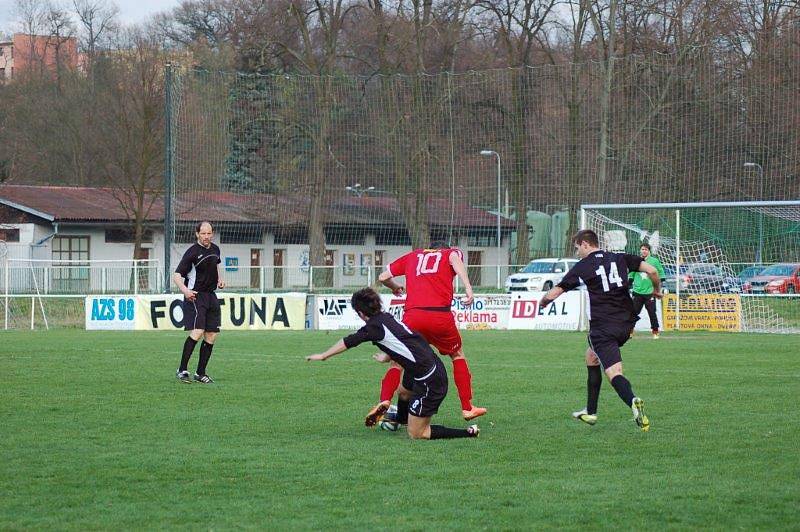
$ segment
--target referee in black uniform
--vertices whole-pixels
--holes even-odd
[[[442,362],[422,336],[412,331],[383,310],[379,294],[369,287],[356,291],[351,300],[352,307],[366,323],[361,329],[339,341],[323,353],[306,356],[307,361],[322,361],[364,342],[370,341],[404,369],[403,382],[399,389],[397,421],[402,424],[408,423],[408,434],[413,439],[436,439],[477,437],[480,431],[477,425],[472,425],[465,429],[457,429],[431,424],[431,417],[435,414],[446,395],[448,387],[447,373]],[[388,409],[386,403],[379,403],[367,416],[365,422],[366,426],[373,426]]]
[[[216,288],[224,288],[225,284],[221,274],[220,248],[212,243],[213,229],[210,222],[204,221],[197,224],[196,229],[197,242],[187,249],[173,275],[173,281],[184,295],[183,308],[185,330],[190,331],[189,335],[184,344],[180,366],[176,373],[177,378],[184,383],[192,383],[188,370],[188,364],[196,344],[202,338],[197,369],[193,377],[195,381],[206,384],[214,382],[205,372],[210,358],[216,337],[220,330],[221,318],[220,304],[215,293]]]
[[[661,297],[660,280],[656,269],[638,256],[624,253],[614,253],[599,249],[598,235],[590,230],[580,230],[573,238],[573,243],[581,260],[565,275],[560,283],[544,295],[539,304],[541,309],[566,292],[578,287],[582,281],[586,286],[589,294],[590,312],[589,347],[586,352],[588,400],[586,409],[573,413],[573,418],[594,426],[597,420],[597,404],[602,381],[601,366],[615,391],[632,410],[635,421],[642,431],[649,431],[649,421],[644,412],[642,399],[634,395],[631,384],[623,374],[620,348],[628,339],[638,317],[634,312],[633,303],[629,295],[628,276],[630,271],[645,272],[653,282],[655,298]]]

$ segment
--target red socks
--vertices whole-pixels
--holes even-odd
[[[381,382],[380,402],[386,401],[390,401],[399,386],[401,379],[401,369],[393,366],[388,369]]]
[[[471,401],[472,397],[471,374],[466,359],[460,358],[453,361],[453,375],[461,404],[463,410],[472,410],[472,405]],[[400,368],[394,367],[390,367],[381,381],[380,402],[391,400],[400,384],[402,374]]]
[[[454,360],[453,361],[453,376],[457,389],[462,408],[462,410],[472,410],[472,405],[471,401],[472,397],[471,376],[466,358],[459,358]]]

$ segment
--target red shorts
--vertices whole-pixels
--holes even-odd
[[[413,331],[422,335],[428,343],[435,347],[443,355],[450,355],[459,351],[462,346],[462,340],[459,331],[456,326],[454,318],[450,311],[436,311],[416,309],[405,310],[402,322]]]

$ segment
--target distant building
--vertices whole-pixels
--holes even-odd
[[[48,72],[54,75],[59,69],[74,70],[78,68],[80,63],[80,56],[77,45],[77,39],[73,37],[40,36],[17,33],[9,40],[0,41],[0,81],[9,80],[22,75],[27,72]]]
[[[239,194],[228,192],[197,192],[180,195],[175,201],[176,233],[170,255],[171,269],[175,268],[183,252],[195,240],[194,223],[209,219],[215,226],[215,241],[221,246],[229,287],[241,289],[304,289],[313,280],[316,287],[321,274],[310,272],[307,218],[309,197],[265,194]],[[133,256],[133,239],[129,218],[111,188],[6,185],[0,187],[0,236],[9,259],[40,260],[56,266],[62,261],[97,261],[130,260]],[[409,238],[395,198],[345,196],[329,200],[323,210],[325,241],[325,262],[329,269],[329,286],[339,288],[365,286],[386,265],[411,249]],[[496,276],[495,264],[508,265],[510,235],[515,222],[502,219],[500,248],[496,243],[496,216],[484,210],[461,203],[452,204],[447,198],[429,200],[429,218],[432,239],[448,239],[451,222],[454,228],[452,244],[462,248],[474,285],[494,284]],[[82,293],[115,291],[111,278],[96,275],[85,268],[75,268],[55,282],[51,275],[44,275],[41,284],[44,291]],[[163,200],[157,197],[147,221],[142,257],[156,260],[162,269],[164,261]],[[142,290],[160,290],[163,276],[154,271],[139,283]]]

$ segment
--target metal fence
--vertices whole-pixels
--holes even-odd
[[[48,263],[28,263],[9,261],[0,264],[0,280],[3,294],[18,295],[154,294],[165,292],[163,268],[156,259],[142,263],[86,264],[61,265]],[[223,272],[227,290],[241,292],[270,292],[287,291],[318,292],[348,292],[364,286],[374,285],[383,267],[369,266],[240,266]],[[541,274],[518,275],[527,265],[478,265],[467,267],[468,276],[474,289],[479,292],[545,290],[550,288],[560,280],[561,272]],[[744,272],[756,263],[731,263],[735,272]],[[457,277],[455,281],[456,292],[464,288]],[[176,287],[170,286],[167,291],[176,292]],[[510,276],[517,277],[512,283]]]

